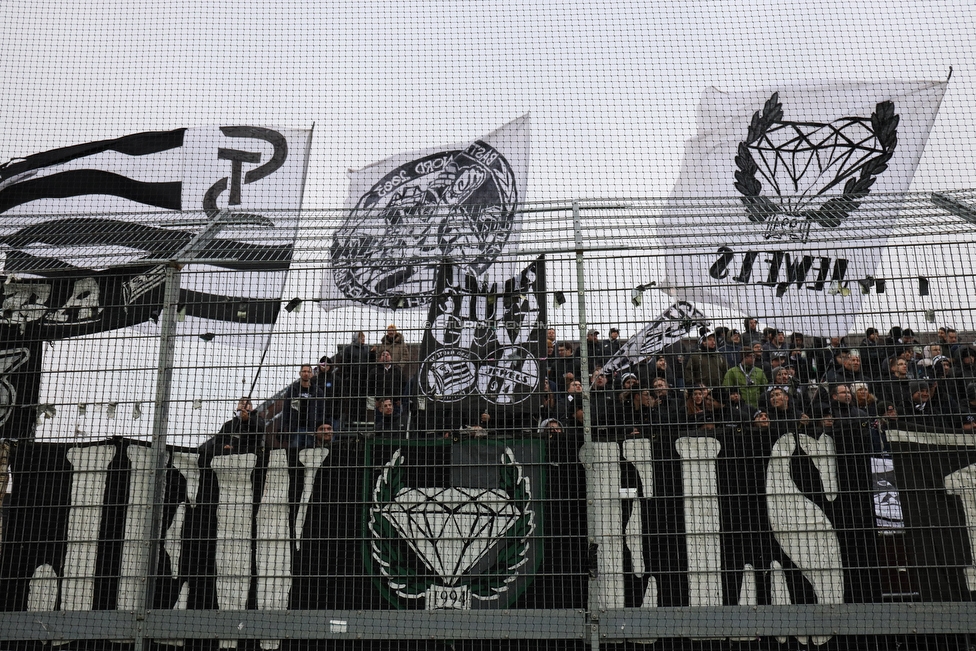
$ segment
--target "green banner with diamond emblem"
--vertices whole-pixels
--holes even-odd
[[[367,446],[366,465],[373,470],[364,476],[364,561],[375,586],[393,606],[404,609],[479,609],[510,607],[528,589],[543,559],[542,546],[546,475],[546,441],[538,440],[439,439],[414,441],[370,441]]]

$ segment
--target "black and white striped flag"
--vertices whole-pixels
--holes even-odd
[[[0,167],[0,250],[5,252],[2,327],[48,340],[132,325],[151,330],[161,302],[164,266],[166,260],[200,260],[182,270],[181,334],[214,333],[223,344],[262,348],[280,309],[280,297],[296,237],[311,131],[240,126],[195,128],[137,134],[58,149],[11,161]]]

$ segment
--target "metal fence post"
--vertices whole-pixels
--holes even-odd
[[[590,389],[588,373],[587,327],[587,321],[585,301],[585,271],[582,227],[579,202],[575,200],[572,205],[577,279],[577,295],[579,315],[578,320],[581,368],[582,399],[584,416],[584,442],[589,443],[592,439],[590,396]]]
[[[152,439],[152,465],[148,479],[149,488],[148,493],[152,499],[148,529],[144,531],[143,544],[145,562],[143,580],[144,590],[136,591],[138,601],[135,605],[136,621],[135,649],[148,649],[150,641],[145,635],[146,618],[151,607],[155,584],[155,575],[159,554],[159,543],[162,533],[163,500],[167,459],[167,442],[174,359],[177,310],[180,294],[180,264],[174,261],[165,266],[164,298],[159,318],[161,326]]]
[[[579,201],[575,199],[572,204],[577,283],[578,319],[580,354],[580,368],[582,391],[584,450],[592,446],[591,406],[590,401],[590,386],[588,372],[587,329],[584,250],[582,226]],[[594,588],[595,582],[591,580],[587,598],[587,611],[589,618],[589,629],[591,647],[594,651],[598,651],[600,632],[598,612],[601,600],[598,593]],[[588,543],[592,550],[596,543],[592,533],[597,530],[595,519],[594,501],[598,494],[592,481],[593,474],[592,467],[586,467],[587,486],[586,491],[587,529],[590,533]]]

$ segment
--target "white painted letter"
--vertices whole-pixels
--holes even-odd
[[[289,527],[289,504],[288,499],[289,479],[287,450],[273,450],[270,455],[263,493],[257,514],[256,570],[257,574],[257,610],[286,610],[291,586],[291,539]],[[278,649],[280,640],[261,640],[262,649]]]
[[[976,559],[976,465],[970,465],[945,476],[944,483],[948,494],[959,497],[965,515],[967,530],[973,558]],[[976,592],[976,569],[972,565],[965,568],[965,575],[968,589]]]
[[[256,461],[255,454],[233,454],[214,457],[210,464],[217,477],[219,488],[219,502],[216,509],[217,530],[216,537],[216,585],[218,608],[225,610],[245,610],[251,575],[251,531],[253,507],[252,500],[253,492],[251,474]],[[236,640],[220,640],[219,648],[236,648]]]
[[[766,486],[768,513],[774,536],[784,551],[814,587],[818,603],[843,603],[844,585],[843,566],[838,537],[825,513],[813,502],[806,498],[792,479],[790,471],[790,461],[795,449],[794,435],[788,434],[783,436],[774,444],[767,469]],[[817,450],[819,455],[813,459],[820,470],[827,467],[835,476],[823,476],[823,484],[828,487],[837,486],[836,463],[829,463],[828,458],[833,455],[833,440],[825,436],[819,442],[804,435],[798,435],[805,450]]]
[[[675,447],[682,459],[682,480],[684,496],[684,518],[686,533],[686,547],[688,559],[689,606],[722,606],[720,514],[717,482],[716,459],[721,449],[720,441],[707,437],[681,437],[676,442]]]
[[[116,446],[94,446],[79,448],[70,448],[65,455],[72,466],[71,510],[69,514],[67,540],[63,574],[62,610],[77,611],[91,610],[94,596],[94,572],[96,561],[98,535],[100,530],[108,467],[116,455]]]

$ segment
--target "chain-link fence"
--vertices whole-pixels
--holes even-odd
[[[79,648],[139,647],[594,648],[622,643],[659,647],[967,648],[973,630],[976,383],[970,193],[870,194],[838,224],[756,221],[741,200],[610,200],[516,205],[508,215],[478,204],[462,211],[416,210],[282,212],[263,218],[223,213],[150,214],[120,247],[120,215],[82,216],[67,229],[63,219],[5,218],[3,469],[7,474],[0,553],[0,636],[6,649],[70,644]]]

